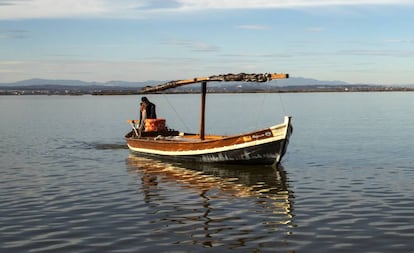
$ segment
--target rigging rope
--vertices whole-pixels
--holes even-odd
[[[277,94],[278,92],[279,100],[280,104],[282,109],[283,115],[286,116],[286,114],[287,116],[285,107],[282,97],[282,92],[278,91]],[[278,80],[274,80],[276,84],[277,87],[278,84]]]
[[[180,115],[177,111],[173,105],[169,100],[166,95],[167,94],[163,94],[164,99],[165,99],[174,112],[176,114],[177,118],[182,125],[183,125],[187,132],[191,131],[190,130],[190,128],[186,125],[184,120],[182,119]]]
[[[280,102],[282,109],[284,115],[287,115],[283,100],[281,94],[283,93],[279,92],[278,93]]]
[[[268,96],[269,90],[271,90],[272,86],[270,82],[265,84],[265,87],[267,91],[263,92],[263,97],[261,105],[257,107],[258,109],[256,116],[256,130],[259,126],[259,118],[261,115],[260,111],[264,111],[264,110],[266,99]],[[281,92],[277,92],[278,94],[280,104],[283,114],[283,115],[287,115],[286,112],[285,106],[282,98],[282,94]],[[275,80],[276,82],[278,81],[276,80]]]
[[[262,116],[263,116],[261,112],[265,111],[264,110],[264,106],[267,94],[266,92],[263,92],[262,95],[263,98],[261,100],[261,105],[256,107],[258,108],[257,109],[255,123],[256,121],[255,129],[258,129],[259,125],[259,117]],[[267,83],[266,85],[268,85]]]

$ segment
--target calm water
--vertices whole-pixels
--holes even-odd
[[[137,96],[24,96],[0,97],[0,252],[292,252],[414,252],[414,158],[414,93],[310,93],[304,94],[207,95],[207,126],[211,133],[228,134],[270,125],[281,121],[284,114],[293,115],[294,131],[282,168],[183,164],[173,164],[131,156],[125,146],[123,136],[129,129],[125,119],[137,117]],[[199,96],[158,95],[148,97],[157,104],[158,115],[167,118],[168,127],[197,132],[199,113]]]

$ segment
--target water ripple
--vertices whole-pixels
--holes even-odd
[[[256,180],[253,172],[251,177],[247,176],[247,171],[235,171],[234,168],[208,167],[194,169],[194,165],[190,168],[162,163],[152,160],[133,157],[128,157],[129,171],[141,177],[139,190],[144,194],[146,203],[151,207],[148,231],[144,238],[158,237],[157,248],[152,244],[145,245],[145,249],[161,252],[162,238],[165,238],[165,245],[174,236],[177,245],[190,246],[198,245],[202,248],[211,247],[229,249],[250,249],[261,247],[267,243],[271,244],[277,237],[286,235],[291,227],[291,203],[285,180],[279,173],[284,173],[271,168],[264,169],[255,175],[261,177]],[[237,178],[235,174],[240,174]]]

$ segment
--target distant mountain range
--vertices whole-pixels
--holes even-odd
[[[152,81],[136,82],[120,81],[98,82],[89,82],[78,80],[64,80],[42,79],[31,79],[9,83],[0,83],[0,87],[8,87],[12,86],[16,87],[21,86],[42,86],[46,85],[77,86],[106,86],[117,87],[115,86],[124,87],[133,87],[137,88],[168,82],[163,80],[159,81]],[[280,86],[291,86],[314,85],[352,85],[342,81],[322,81],[314,79],[297,77],[292,77],[288,79],[282,79],[271,82],[276,82]],[[220,84],[219,82],[214,84]]]
[[[148,86],[165,83],[167,81],[156,81],[134,82],[120,81],[98,82],[87,82],[79,80],[61,80],[39,79],[31,79],[10,83],[0,83],[0,95],[27,94],[67,94],[71,95],[84,94],[104,95],[107,94],[137,94],[143,87]],[[293,77],[286,79],[274,80],[258,86],[257,83],[241,82],[210,82],[208,87],[210,92],[304,92],[327,91],[384,91],[407,90],[414,90],[414,86],[389,86],[370,84],[352,84],[341,81],[323,81],[314,79],[297,77]],[[190,85],[177,88],[167,92],[199,92],[199,86]]]
[[[10,87],[33,86],[43,86],[47,85],[48,86],[52,85],[69,86],[108,86],[117,87],[115,86],[124,87],[143,87],[148,85],[152,85],[158,83],[157,81],[135,82],[120,81],[98,82],[89,82],[78,80],[62,80],[44,79],[40,79],[34,78],[36,79],[31,79],[20,81],[9,83],[0,83],[0,87]]]
[[[159,84],[167,82],[163,80],[155,81],[155,80],[140,82],[119,81],[97,82],[89,82],[78,80],[63,80],[43,79],[36,78],[14,82],[6,83],[0,83],[0,87],[7,87],[14,86],[12,87],[23,86],[42,86],[47,85],[76,86],[94,86],[127,87],[132,87],[139,88],[151,85]],[[341,85],[370,85],[379,86],[376,84],[361,84],[349,83],[342,81],[326,81],[308,78],[296,77],[290,77],[289,79],[285,79],[275,80],[270,83],[275,83],[279,86],[299,86],[330,85],[336,86]],[[220,86],[220,82],[213,84]]]

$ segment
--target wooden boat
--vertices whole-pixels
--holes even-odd
[[[188,84],[201,83],[201,110],[200,129],[199,133],[185,133],[166,128],[162,120],[155,120],[155,126],[159,123],[160,127],[152,127],[147,131],[140,132],[135,126],[135,120],[128,120],[132,127],[132,130],[126,134],[125,138],[129,148],[133,153],[177,161],[212,163],[235,163],[258,164],[279,164],[286,152],[290,136],[292,132],[291,117],[285,116],[284,121],[280,124],[254,131],[236,135],[226,136],[213,135],[205,134],[205,103],[207,87],[207,82],[220,81],[266,82],[270,80],[288,78],[288,74],[229,74],[197,78],[186,80],[174,81],[152,87],[148,86],[141,90],[142,93],[154,93]]]

